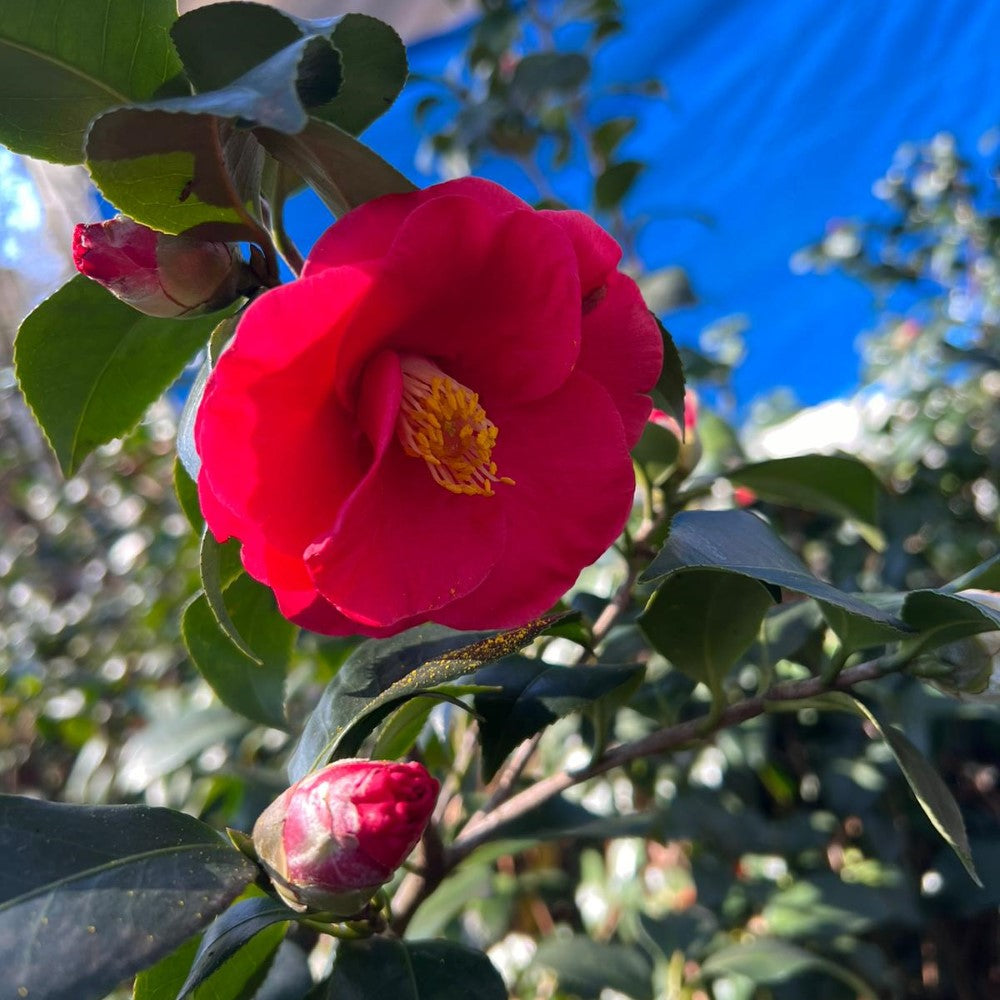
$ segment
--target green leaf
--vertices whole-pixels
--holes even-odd
[[[600,211],[611,211],[619,207],[624,198],[628,195],[645,166],[643,162],[630,160],[616,163],[609,166],[600,174],[595,182],[594,193],[595,206]]]
[[[9,860],[0,871],[0,967],[11,996],[44,997],[48,1000],[99,1000],[129,976],[159,960],[211,920],[256,876],[256,868],[209,827],[186,815],[163,809],[134,806],[78,807],[0,795],[0,856]]]
[[[222,89],[273,57],[280,50],[304,39],[328,39],[339,53],[342,78],[335,96],[319,102],[308,96],[316,90],[300,80],[299,92],[305,106],[313,108],[316,116],[356,135],[389,108],[399,93],[407,77],[406,51],[397,33],[388,25],[368,15],[350,13],[337,18],[306,20],[257,3],[220,3],[190,11],[179,18],[170,31],[191,81],[200,92]]]
[[[943,590],[921,590],[908,593],[903,605],[902,617],[919,635],[913,640],[921,650],[925,651],[983,632],[1000,630],[1000,610],[984,601],[977,600],[974,592],[953,593]]]
[[[773,594],[756,579],[716,570],[696,569],[671,574],[657,590],[638,620],[653,646],[677,668],[693,679],[705,683],[714,694],[720,692],[724,678],[739,658],[755,641],[765,614],[773,602]]]
[[[159,88],[182,70],[166,30],[177,15],[173,0],[0,0],[0,142],[15,152],[63,163],[82,163],[84,134],[91,119],[112,106],[151,99]]]
[[[86,277],[79,274],[33,310],[21,325],[15,345],[15,366],[20,387],[66,475],[72,474],[95,447],[132,430],[150,404],[172,383],[218,322],[218,315],[179,320],[155,318],[141,314]]]
[[[882,487],[876,475],[863,463],[848,455],[820,455],[816,454],[781,458],[742,466],[725,474],[735,484],[750,488],[764,500],[856,521],[863,528],[865,540],[880,552],[886,544],[876,525],[878,515],[877,506]]]
[[[685,407],[685,379],[682,361],[671,336],[658,318],[657,321],[663,343],[664,360],[660,375],[652,393],[654,404],[676,420],[679,427],[683,429],[685,425],[684,411]]]
[[[819,601],[819,607],[826,622],[837,636],[845,653],[851,653],[861,650],[900,641],[907,638],[911,633],[898,625],[868,618],[847,612],[842,608],[824,601]]]
[[[355,135],[359,134],[388,109],[399,95],[407,78],[408,66],[405,47],[396,32],[388,25],[373,17],[357,13],[349,13],[339,18],[330,39],[342,55],[344,66],[344,79],[342,87],[334,99],[314,112],[317,117]]]
[[[774,588],[781,587],[807,595],[835,606],[848,614],[887,625],[905,634],[909,630],[906,624],[876,605],[838,589],[814,577],[792,551],[785,545],[762,519],[747,511],[689,511],[678,514],[672,521],[670,534],[660,552],[639,579],[643,582],[659,580],[687,568],[714,569],[759,580]]]
[[[590,64],[586,57],[578,53],[543,52],[526,55],[517,62],[511,81],[511,88],[530,99],[537,98],[547,91],[576,89],[586,81],[590,72]]]
[[[270,973],[285,934],[285,927],[275,923],[241,945],[238,961],[224,964],[201,982],[190,996],[190,1000],[242,1000],[246,997],[253,996]],[[201,935],[188,940],[176,951],[137,976],[131,1000],[176,1000],[199,951]]]
[[[830,706],[853,712],[867,719],[883,738],[894,756],[919,804],[937,831],[951,847],[976,885],[982,888],[982,883],[975,869],[963,818],[958,805],[942,779],[923,755],[900,730],[892,726],[883,725],[870,709],[857,699],[842,693],[832,693],[823,696],[824,701]]]
[[[390,193],[404,193],[416,190],[414,185],[373,151],[346,132],[329,123],[312,118],[304,130],[292,136],[268,129],[257,129],[256,135],[270,154],[308,182],[334,215],[339,216],[373,198]]]
[[[303,732],[289,760],[288,771],[293,783],[334,758],[348,757],[354,754],[366,736],[401,702],[425,693],[429,689],[473,672],[479,667],[517,652],[560,619],[551,617],[538,619],[519,628],[502,632],[462,633],[437,625],[420,626],[387,640],[369,640],[357,648],[343,665],[307,721]]]
[[[243,949],[257,935],[276,924],[285,924],[297,916],[291,909],[267,896],[255,896],[237,902],[217,918],[205,931],[187,977],[175,1000],[185,1000],[198,987],[204,983],[232,956]],[[274,929],[272,951],[277,948],[286,929],[282,926]]]
[[[638,122],[637,118],[630,116],[611,118],[602,123],[594,129],[591,139],[592,145],[599,155],[605,159],[610,159],[620,144],[635,128]]]
[[[648,421],[645,426],[639,441],[633,448],[631,453],[633,458],[644,470],[651,482],[658,483],[664,480],[676,464],[680,451],[680,442],[676,435],[658,424]]]
[[[810,971],[822,972],[845,983],[853,989],[859,1000],[875,1000],[875,991],[841,964],[834,963],[803,948],[780,940],[763,938],[727,946],[709,956],[702,966],[703,973],[710,978],[732,975],[744,976],[755,983],[771,985],[785,982]]]
[[[193,530],[199,535],[205,530],[205,522],[200,509],[196,482],[188,473],[179,457],[174,460],[173,471],[173,482],[175,494],[181,509]]]
[[[245,657],[259,666],[261,660],[244,639],[229,613],[222,591],[233,581],[239,570],[239,562],[232,557],[238,556],[239,543],[232,539],[223,544],[216,541],[207,526],[202,536],[199,554],[199,565],[205,600],[217,624],[217,630]]]
[[[248,646],[259,658],[259,662],[239,650],[221,628],[204,595],[197,596],[184,611],[181,628],[183,641],[196,667],[225,705],[251,720],[280,729],[288,728],[283,709],[285,679],[298,631],[297,627],[279,614],[271,590],[241,573],[221,594],[227,615]]]
[[[520,743],[560,718],[588,707],[598,700],[640,676],[644,668],[640,665],[601,665],[582,667],[553,666],[538,660],[512,658],[502,664],[490,666],[476,672],[470,680],[493,689],[476,696],[474,706],[481,719],[480,725],[484,779],[490,780],[511,750]]]
[[[222,2],[190,10],[179,17],[170,28],[170,34],[188,77],[197,91],[204,92],[222,89],[267,61],[281,50],[302,40],[303,33],[293,17],[273,7],[258,3],[242,2]]]
[[[406,755],[415,743],[431,711],[443,702],[448,702],[467,712],[471,711],[465,703],[459,700],[463,695],[479,693],[483,689],[481,685],[443,685],[428,690],[427,695],[411,698],[391,713],[380,728],[370,755],[371,759],[386,760],[397,760]]]
[[[111,111],[97,118],[89,131],[86,145],[88,169],[103,195],[123,213],[151,227],[172,234],[190,231],[189,235],[209,239],[262,241],[262,231],[256,217],[264,153],[251,132],[238,130],[233,123],[218,115],[219,106],[202,97]],[[169,109],[180,103],[189,109],[196,99],[205,103],[205,113]]]
[[[200,367],[188,393],[178,421],[176,443],[178,459],[192,481],[196,483],[200,472],[201,461],[195,446],[194,431],[198,408],[203,397],[212,368],[210,360],[206,359]]]
[[[947,592],[952,593],[967,589],[974,589],[1000,591],[1000,553],[994,556],[946,585],[941,589]]]
[[[405,941],[384,937],[373,937],[359,941],[345,941],[340,944],[326,996],[331,1000],[382,1000],[388,996],[396,1000],[506,1000],[507,991],[499,974],[484,953],[450,941]]]
[[[569,938],[551,938],[541,943],[532,961],[532,966],[551,969],[557,974],[561,992],[577,996],[584,1000],[598,1000],[603,990],[612,989],[626,994],[634,1000],[653,1000],[652,965],[647,955],[639,948],[621,944],[597,942],[582,934]]]

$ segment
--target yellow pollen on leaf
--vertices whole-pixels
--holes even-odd
[[[435,482],[451,492],[458,494],[491,496],[494,484],[515,485],[512,479],[497,475],[497,464],[491,459],[499,429],[488,419],[476,393],[447,375],[435,365],[423,358],[402,357],[403,388],[396,432],[406,455],[424,460]]]

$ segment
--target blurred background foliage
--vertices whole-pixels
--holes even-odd
[[[939,682],[899,675],[861,692],[932,760],[961,806],[984,889],[975,889],[918,807],[884,744],[852,716],[808,708],[765,716],[668,757],[643,760],[580,787],[478,851],[416,912],[410,935],[445,934],[487,949],[516,997],[838,1000],[860,995],[975,1000],[1000,993],[1000,719],[996,634],[941,647],[917,665]],[[845,589],[877,593],[940,585],[997,554],[1000,453],[1000,213],[991,156],[967,161],[946,134],[903,146],[876,190],[869,219],[836,221],[792,262],[800,270],[839,269],[871,289],[878,320],[861,338],[860,389],[851,399],[800,414],[778,393],[739,416],[726,387],[742,352],[739,319],[723,318],[684,359],[701,404],[694,440],[671,475],[695,507],[751,506],[767,516],[816,573]],[[127,441],[100,450],[71,481],[62,481],[14,386],[6,356],[0,389],[0,467],[6,501],[0,511],[0,783],[4,791],[74,802],[146,801],[244,829],[281,786],[286,732],[252,723],[221,705],[183,651],[178,632],[182,607],[197,586],[197,539],[174,498],[172,454],[177,408],[164,402]],[[539,204],[556,203],[550,178],[568,163],[586,161],[590,183],[573,206],[595,213],[618,238],[655,311],[665,320],[697,294],[678,268],[646,273],[634,250],[643,212],[622,205],[644,165],[621,151],[636,118],[594,116],[590,63],[625,15],[615,0],[544,6],[483,0],[483,13],[463,58],[439,78],[418,108],[426,149],[444,175],[475,169],[484,157],[513,157],[536,183]],[[817,442],[864,459],[886,483],[879,523],[886,545],[878,552],[847,522],[734,489],[725,473],[745,459],[816,450]],[[768,679],[808,676],[830,636],[804,604],[783,604],[769,614],[765,639],[750,649],[727,683],[749,694]],[[704,708],[700,689],[654,653],[641,686],[609,711],[609,737],[631,739]],[[448,706],[434,710],[416,745],[426,763],[441,774],[451,769],[471,801],[479,788],[472,721]],[[295,651],[287,692],[292,733],[351,648],[351,642],[302,637]],[[525,773],[528,778],[586,762],[602,729],[591,714],[561,720],[547,730]],[[584,575],[574,601],[593,618],[599,614],[622,568],[612,559]],[[632,615],[612,631],[598,652],[603,663],[629,662],[643,645]],[[659,83],[629,88],[636,105],[665,99]],[[558,639],[545,654],[560,659]]]

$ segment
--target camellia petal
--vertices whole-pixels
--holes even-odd
[[[622,255],[622,250],[616,241],[585,214],[575,211],[561,211],[545,210],[537,214],[552,222],[565,232],[570,239],[576,255],[581,287],[584,300],[599,291],[610,275],[614,274]]]
[[[353,309],[366,294],[370,284],[364,273],[344,268],[326,271],[310,280],[316,296],[334,303],[328,311],[308,307],[309,298],[294,294],[302,285],[286,285],[262,296],[240,323],[235,343],[223,353],[209,381],[196,423],[196,445],[202,461],[199,488],[213,499],[203,500],[209,525],[218,536],[233,534],[233,517],[257,526],[273,545],[299,554],[317,534],[329,527],[331,506],[343,501],[363,475],[370,449],[360,438],[351,417],[340,405],[333,388],[339,342]],[[225,519],[209,517],[207,505],[220,503],[232,512]]]
[[[617,406],[624,425],[627,445],[630,449],[639,438],[649,414],[651,401],[645,388],[656,382],[662,365],[662,337],[655,319],[646,306],[635,283],[624,275],[615,272],[610,275],[599,298],[584,310],[583,323],[584,334],[579,367],[600,380],[610,393]],[[628,351],[622,351],[623,330],[629,339]]]
[[[307,276],[317,270],[349,264],[355,266],[361,261],[380,258],[387,252],[403,222],[417,208],[438,198],[461,196],[469,198],[498,214],[531,209],[526,203],[500,186],[478,178],[466,177],[411,193],[389,195],[369,201],[348,213],[318,239],[310,253],[302,276]]]
[[[338,369],[338,385],[342,399],[350,399],[366,359],[383,346],[431,357],[462,383],[475,387],[488,405],[492,397],[510,400],[538,398],[562,384],[576,363],[580,348],[581,293],[572,244],[560,228],[527,209],[498,216],[471,198],[449,196],[432,200],[410,213],[373,276],[373,290],[352,322]],[[432,265],[447,260],[447,268]]]
[[[434,618],[442,624],[464,629],[515,626],[551,607],[575,581],[579,570],[599,557],[616,538],[633,502],[634,476],[614,402],[604,388],[590,376],[577,371],[558,392],[512,415],[497,414],[505,429],[496,449],[497,462],[515,479],[516,487],[499,493],[508,533],[503,553],[486,580],[466,598],[455,602]],[[560,518],[539,515],[559,496],[559,509],[568,512]],[[530,591],[522,584],[530,579]]]

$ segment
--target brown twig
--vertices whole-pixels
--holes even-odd
[[[777,685],[764,694],[745,699],[724,709],[706,726],[707,714],[659,730],[641,739],[613,747],[586,767],[574,772],[561,771],[542,779],[490,809],[477,812],[453,842],[444,847],[438,878],[429,877],[431,873],[407,875],[393,900],[394,919],[393,925],[397,933],[402,933],[419,906],[455,867],[478,847],[490,840],[502,826],[538,807],[573,786],[637,759],[658,756],[708,737],[719,731],[764,714],[773,703],[804,700],[832,691],[847,690],[860,683],[876,679],[900,668],[901,662],[883,659],[868,662],[845,670],[830,684],[819,676]]]

